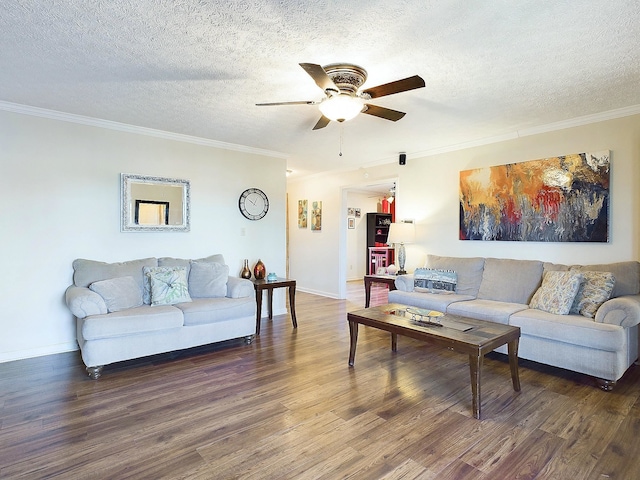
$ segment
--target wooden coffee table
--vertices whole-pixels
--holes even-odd
[[[391,333],[391,343],[392,351],[397,351],[397,334],[450,348],[455,351],[469,355],[473,414],[476,419],[481,419],[481,375],[484,355],[507,343],[512,382],[515,391],[520,391],[517,355],[521,328],[485,321],[477,320],[460,316],[446,315],[433,320],[442,324],[442,326],[422,324],[412,318],[422,318],[406,312],[409,307],[412,312],[419,309],[398,304],[389,304],[351,312],[346,315],[350,330],[350,342],[349,365],[354,366],[359,324],[377,328]]]

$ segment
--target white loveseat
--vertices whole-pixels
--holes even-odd
[[[397,290],[389,292],[389,301],[473,318],[517,326],[522,330],[518,357],[594,376],[604,390],[611,390],[617,381],[638,358],[638,325],[640,321],[640,263],[633,261],[608,264],[567,266],[536,261],[489,258],[464,258],[429,255],[425,267],[438,270],[453,271],[457,276],[457,284],[454,293],[425,289],[415,290],[413,274],[398,276],[395,282]],[[530,307],[532,299],[540,287],[546,274],[552,272],[611,272],[616,279],[610,298],[600,305],[592,319],[580,314],[558,314]]]
[[[196,260],[169,258],[147,258],[118,263],[108,263],[79,259],[73,262],[73,285],[67,288],[65,297],[67,305],[77,320],[77,339],[89,377],[98,379],[104,366],[116,362],[243,337],[250,344],[256,329],[256,303],[253,283],[248,280],[230,276],[222,254]]]

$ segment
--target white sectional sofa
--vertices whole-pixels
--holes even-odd
[[[89,377],[99,379],[104,366],[116,362],[243,337],[247,343],[251,343],[256,327],[256,303],[253,283],[248,280],[230,276],[222,254],[194,260],[171,258],[147,258],[118,263],[106,263],[82,259],[73,261],[73,284],[66,289],[66,304],[77,319],[77,339]]]
[[[429,288],[416,288],[413,274],[398,276],[395,282],[397,290],[389,292],[389,301],[473,318],[517,326],[522,330],[518,357],[594,376],[604,390],[611,390],[617,381],[638,358],[638,325],[640,321],[640,263],[633,261],[608,264],[569,266],[525,260],[447,257],[429,255],[425,267],[433,271],[455,272],[457,283],[453,292]],[[584,315],[589,313],[588,308],[583,309],[583,314],[575,312],[576,302],[571,307],[573,313],[561,314],[556,312],[557,303],[546,297],[554,296],[553,281],[559,278],[576,280],[580,285],[577,297],[587,296],[586,279],[611,275],[590,272],[610,272],[616,280],[609,299],[600,304],[589,304],[593,318]]]

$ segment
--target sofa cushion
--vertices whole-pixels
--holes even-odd
[[[485,261],[484,258],[474,257],[470,258],[458,257],[446,257],[434,255],[428,255],[425,267],[433,269],[450,270],[455,271],[457,275],[457,280],[456,293],[462,295],[469,295],[476,298],[481,283],[483,269]]]
[[[615,284],[615,278],[611,272],[580,271],[584,278],[584,282],[580,286],[570,310],[571,314],[580,314],[593,319],[599,307],[610,298]]]
[[[606,264],[598,264],[582,266],[578,265],[571,266],[571,270],[608,272],[612,273],[615,278],[615,285],[610,298],[618,297],[624,295],[637,295],[640,291],[640,263],[636,261],[629,261],[627,262],[622,262]]]
[[[399,290],[393,290],[388,293],[388,299],[389,303],[397,303],[405,305],[415,306],[419,308],[434,310],[442,312],[446,312],[449,305],[455,302],[459,302],[474,299],[474,297],[469,295],[461,295],[454,293],[447,295],[425,292],[410,292]]]
[[[510,316],[514,313],[528,308],[526,304],[512,303],[483,299],[474,299],[474,300],[452,303],[447,307],[447,313],[481,320],[490,321],[495,323],[508,324]]]
[[[107,308],[108,313],[119,311],[140,306],[143,304],[142,291],[132,276],[125,277],[120,277],[94,282],[89,286],[89,289],[99,294],[103,299]]]
[[[485,261],[481,285],[476,298],[523,304],[528,304],[541,283],[543,266],[542,262],[538,261],[488,258]]]
[[[568,271],[570,268],[570,266],[562,264],[557,264],[549,262],[544,262],[543,265],[543,276],[546,272],[551,271]]]
[[[146,305],[108,314],[89,316],[79,320],[79,327],[84,340],[93,340],[116,337],[182,327],[183,323],[183,313],[178,309],[171,306],[162,306],[154,307]]]
[[[157,267],[157,258],[146,258],[132,261],[113,263],[108,263],[82,259],[78,259],[74,260],[73,264],[74,273],[73,277],[74,285],[81,287],[87,287],[94,282],[119,277],[132,276],[142,291],[143,287],[143,267]]]
[[[209,298],[222,297],[226,296],[227,290],[227,281],[229,273],[229,267],[223,264],[212,262],[192,261],[188,281],[188,285],[189,293],[192,298]]]
[[[529,305],[531,309],[539,309],[551,313],[561,315],[567,315],[570,311],[579,290],[585,279],[582,273],[567,271],[549,271],[544,276],[542,284],[533,296]]]
[[[247,316],[255,317],[256,313],[256,304],[255,297],[247,297],[234,299],[228,298],[197,298],[189,303],[183,303],[175,305],[184,313],[184,325],[189,326],[214,323],[228,320],[236,318],[249,317]]]
[[[455,271],[449,270],[422,268],[417,268],[414,273],[414,289],[417,291],[424,291],[432,293],[441,293],[450,294],[456,292],[457,276]]]
[[[184,302],[190,302],[191,298],[188,291],[188,287],[187,276],[185,267],[156,267],[150,268],[144,267],[144,275],[149,278],[151,294],[151,305],[155,306],[162,305],[171,305]]]
[[[580,315],[557,315],[535,309],[528,309],[512,314],[510,321],[511,325],[521,327],[521,336],[535,336],[555,341],[608,351],[617,352],[625,342],[625,329],[619,326],[599,323]]]

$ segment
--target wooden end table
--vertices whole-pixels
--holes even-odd
[[[262,302],[262,294],[263,290],[267,290],[268,294],[268,304],[269,312],[268,317],[271,321],[273,317],[273,290],[276,288],[288,287],[289,291],[289,297],[290,311],[293,327],[297,329],[297,322],[295,310],[295,299],[296,281],[291,279],[282,278],[278,277],[277,280],[269,281],[265,279],[256,279],[252,280],[255,289],[257,309],[256,324],[256,335],[260,335]]]
[[[473,416],[477,419],[481,419],[481,377],[484,355],[507,343],[512,382],[514,391],[520,391],[517,355],[521,328],[512,326],[447,314],[439,319],[441,326],[419,324],[412,315],[407,312],[407,305],[389,304],[356,311],[347,314],[350,332],[349,367],[354,366],[359,324],[377,328],[391,333],[391,347],[394,353],[397,349],[397,334],[446,347],[461,353],[468,354],[469,359],[472,395],[472,404]]]
[[[390,291],[396,290],[395,282],[396,276],[390,275],[364,275],[365,299],[365,308],[369,308],[370,304],[371,292],[371,287],[372,283],[379,283],[386,284]]]

